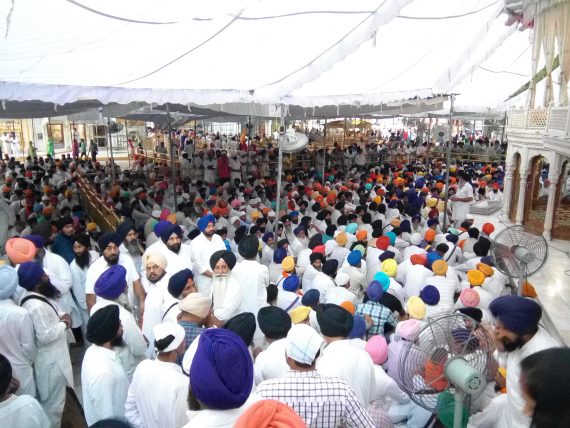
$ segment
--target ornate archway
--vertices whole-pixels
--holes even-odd
[[[527,181],[526,194],[524,208],[523,225],[528,232],[540,235],[543,233],[548,201],[549,187],[550,183],[548,179],[548,160],[540,155],[532,158],[530,172]]]
[[[551,233],[552,239],[570,240],[570,175],[568,175],[567,170],[569,166],[569,162],[565,161],[562,166],[557,185],[556,197],[556,201],[553,218],[553,225]]]
[[[512,182],[510,194],[509,216],[510,221],[515,224],[516,220],[516,215],[518,203],[519,190],[520,186],[520,174],[521,156],[518,152],[513,156],[513,161],[515,165],[513,172]],[[505,197],[509,197],[509,195],[505,195]]]

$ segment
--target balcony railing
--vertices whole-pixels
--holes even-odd
[[[568,106],[562,107],[554,107],[531,109],[512,109],[508,115],[508,127],[512,129],[545,131],[549,133],[570,135],[570,115]]]

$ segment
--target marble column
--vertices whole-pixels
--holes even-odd
[[[519,192],[517,209],[516,216],[516,225],[522,225],[523,221],[524,213],[525,199],[527,190],[527,186],[528,178],[526,170],[521,170],[520,175],[521,179],[520,180],[520,185]]]
[[[553,224],[554,214],[554,210],[556,203],[557,186],[558,182],[558,177],[553,178],[549,178],[550,182],[546,214],[545,215],[544,230],[543,235],[547,240],[551,241],[551,232]]]
[[[501,212],[503,216],[508,216],[512,200],[512,189],[513,169],[508,169],[505,176],[503,190],[503,206]]]

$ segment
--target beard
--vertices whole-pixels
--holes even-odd
[[[108,257],[104,255],[103,256],[104,259],[110,266],[117,265],[119,261],[119,255],[113,255],[109,257]]]
[[[166,272],[167,271],[162,271],[164,272],[160,275],[158,275],[150,277],[147,274],[147,278],[150,283],[155,284],[158,282],[165,276]]]
[[[216,291],[220,290],[224,290],[224,295],[226,289],[229,282],[229,274],[213,274],[211,288],[213,292],[215,298]]]
[[[136,257],[141,255],[141,249],[139,243],[137,239],[133,239],[132,241],[124,241],[124,244],[126,248],[131,255]]]
[[[39,284],[39,288],[38,290],[39,294],[51,299],[56,299],[60,297],[61,293],[56,287],[52,285],[49,279],[45,281],[43,281]]]
[[[88,268],[91,260],[91,259],[89,251],[84,251],[86,252],[79,253],[75,253],[75,260],[77,265],[82,269]]]
[[[113,299],[113,301],[123,307],[130,312],[133,313],[134,307],[130,304],[126,290],[125,292],[121,293],[117,298]]]
[[[123,335],[121,334],[114,337],[110,342],[112,347],[123,347],[126,345],[123,339]]]
[[[181,248],[181,244],[168,245],[168,244],[166,245],[168,249],[176,254],[178,254]]]
[[[504,338],[501,341],[504,347],[506,352],[513,352],[525,345],[526,342],[524,340],[522,336],[517,336],[516,340],[512,341],[508,340],[506,343]]]
[[[206,237],[210,238],[214,235],[215,231],[206,231],[202,232]]]

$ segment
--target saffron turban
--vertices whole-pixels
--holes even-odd
[[[235,423],[234,428],[248,428],[252,427],[261,428],[305,428],[306,424],[295,412],[292,408],[278,401],[267,399],[259,401],[247,409],[239,418]]]

